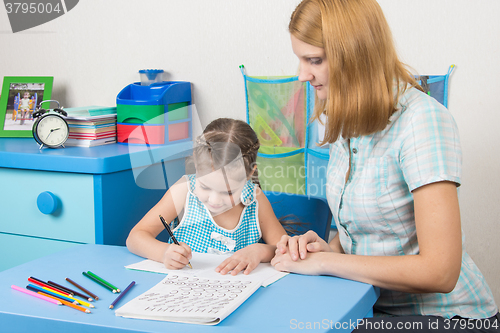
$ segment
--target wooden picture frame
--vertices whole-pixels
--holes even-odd
[[[4,78],[0,98],[0,137],[32,137],[33,113],[43,100],[51,100],[53,77],[37,77],[19,76],[21,77],[6,76]],[[44,103],[43,107],[50,107],[49,103]]]

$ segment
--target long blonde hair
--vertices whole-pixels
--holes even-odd
[[[408,84],[421,89],[413,76],[403,63],[399,61],[394,45],[390,29],[379,5],[375,0],[303,0],[293,12],[289,25],[289,32],[298,39],[314,46],[324,48],[329,71],[329,87],[327,100],[317,100],[313,120],[318,119],[323,112],[327,117],[324,140],[321,144],[336,141],[340,136],[347,138],[370,134],[383,130],[387,125],[390,117],[396,110],[398,98],[406,89]]]

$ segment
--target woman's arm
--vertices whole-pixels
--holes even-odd
[[[163,262],[167,268],[181,268],[188,264],[188,259],[190,259],[191,253],[190,247],[183,243],[179,246],[163,242],[156,239],[159,233],[165,229],[159,218],[160,214],[168,221],[172,221],[184,207],[186,196],[188,191],[185,178],[183,177],[170,188],[161,199],[134,227],[129,234],[126,244],[129,251],[140,256],[160,262]]]
[[[334,237],[330,242],[329,245],[333,252],[340,253],[344,253],[344,251],[340,242],[340,237],[339,239],[338,231],[337,233]]]
[[[231,274],[235,275],[242,271],[247,275],[262,262],[270,262],[274,256],[276,248],[275,245],[286,232],[276,217],[269,201],[263,192],[257,188],[258,213],[259,221],[263,239],[265,244],[259,243],[253,244],[237,251],[234,255],[222,262],[216,269],[216,271],[225,274],[231,271]]]
[[[271,263],[279,270],[288,271],[306,274],[320,274],[337,276],[367,283],[380,287],[388,289],[414,293],[435,292],[447,293],[453,290],[460,274],[462,250],[461,243],[461,228],[459,207],[456,186],[453,182],[439,182],[423,186],[413,191],[416,229],[420,252],[416,255],[392,256],[371,256],[351,255],[329,252],[308,253],[306,259],[293,261],[288,252],[284,254],[279,251]]]

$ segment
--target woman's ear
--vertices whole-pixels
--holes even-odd
[[[257,165],[255,164],[252,169],[252,170],[248,176],[247,175],[247,180],[250,180],[255,172],[255,171],[257,167]]]

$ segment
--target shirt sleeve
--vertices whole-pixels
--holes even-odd
[[[460,187],[462,155],[458,129],[454,119],[448,109],[426,95],[413,105],[414,112],[410,113],[411,119],[408,123],[405,138],[402,143],[400,159],[402,170],[410,191],[427,184],[443,181],[453,181]]]

